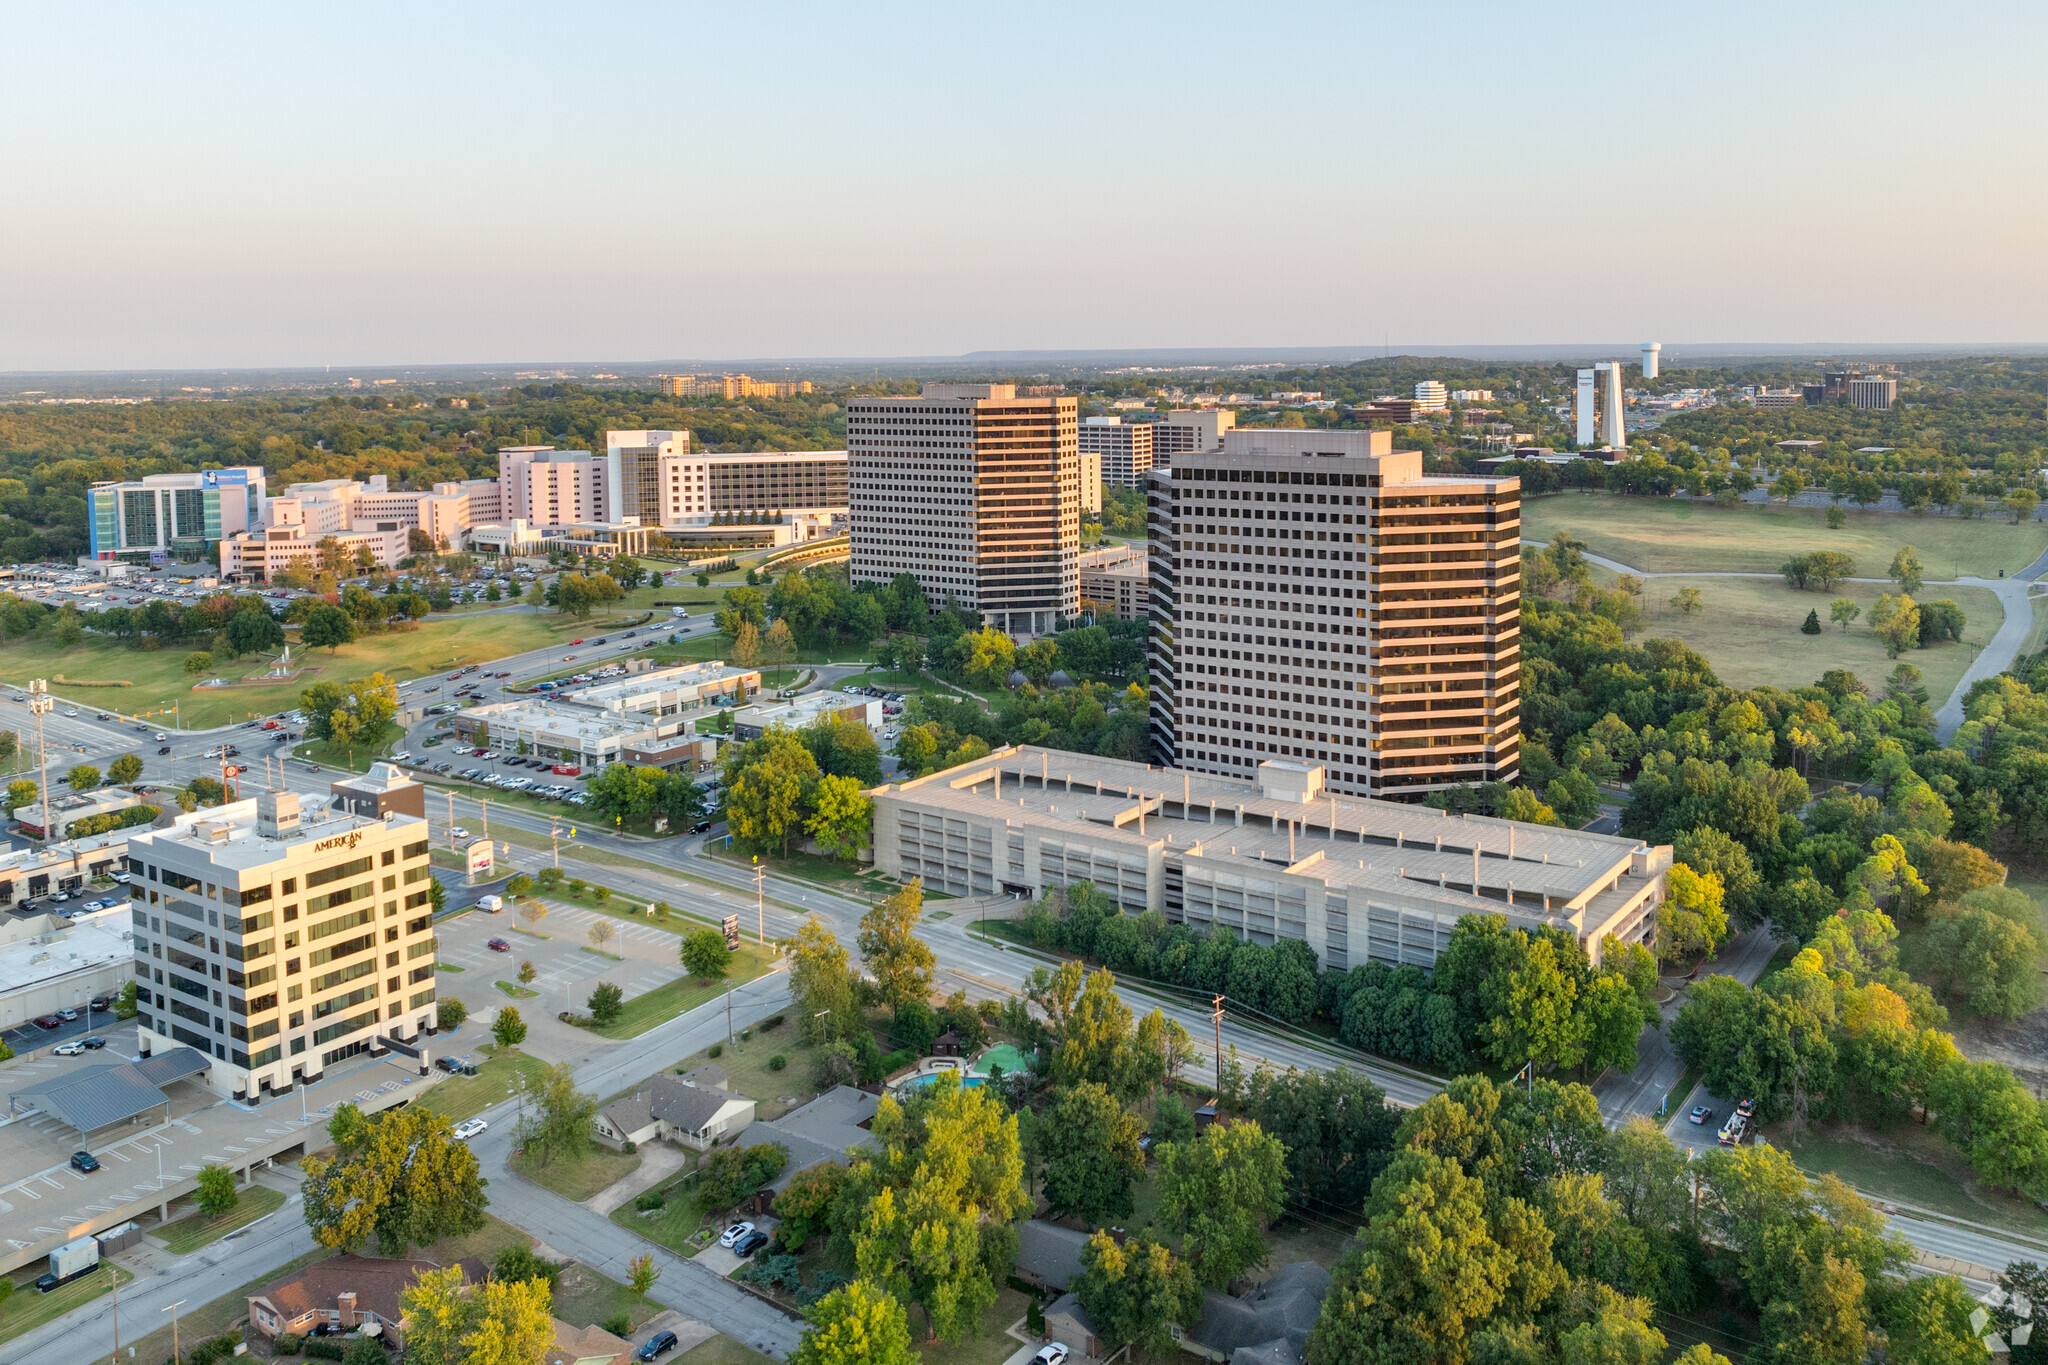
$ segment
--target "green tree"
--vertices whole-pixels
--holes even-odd
[[[129,752],[116,758],[109,766],[108,777],[113,783],[121,785],[131,785],[141,777],[144,765],[140,757]]]
[[[1919,646],[1921,615],[1918,607],[1909,595],[1882,594],[1870,612],[1870,629],[1885,643],[1889,657],[1895,658],[1907,650]]]
[[[1503,1066],[1535,1065],[1539,1070],[1579,1066],[1585,1057],[1586,1024],[1578,1012],[1579,982],[1552,935],[1540,935],[1529,941],[1520,959],[1509,971],[1499,998],[1500,1011],[1488,1020],[1482,1034],[1488,1055]]]
[[[184,673],[188,676],[201,676],[211,671],[213,667],[213,656],[207,651],[193,651],[186,656],[183,666]]]
[[[329,603],[321,603],[308,612],[301,624],[301,642],[308,649],[325,647],[335,654],[342,645],[352,643],[357,637],[357,624],[349,614]]]
[[[1971,1325],[1971,1317],[1980,1307],[1961,1280],[1952,1275],[1931,1275],[1905,1281],[1894,1293],[1885,1313],[1887,1359],[1903,1365],[1972,1365],[1987,1358],[1986,1346]]]
[[[40,790],[36,782],[26,779],[17,779],[9,783],[6,792],[6,807],[11,811],[35,802]]]
[[[1861,614],[1861,608],[1854,599],[1847,597],[1837,597],[1831,604],[1830,617],[1844,632]]]
[[[1044,1162],[1044,1189],[1053,1211],[1096,1226],[1130,1219],[1134,1211],[1133,1192],[1145,1169],[1145,1155],[1139,1145],[1144,1124],[1104,1085],[1083,1081],[1059,1089],[1054,1096],[1039,1149]]]
[[[615,1023],[621,1012],[623,1004],[623,993],[618,985],[606,982],[597,986],[588,998],[587,1007],[594,1022],[602,1027]]]
[[[872,803],[853,777],[826,776],[819,782],[815,797],[815,809],[806,826],[821,850],[831,856],[854,858],[872,839]]]
[[[806,1326],[792,1359],[792,1365],[913,1365],[918,1358],[912,1349],[907,1316],[898,1300],[874,1281],[862,1279],[835,1288],[804,1310]]]
[[[80,764],[71,768],[66,775],[66,780],[74,792],[83,792],[93,790],[101,784],[102,775],[98,767],[88,764]]]
[[[499,1008],[492,1026],[492,1034],[499,1046],[507,1049],[516,1047],[525,1039],[527,1028],[516,1007],[507,1005]]]
[[[1252,1119],[1226,1125],[1212,1125],[1192,1142],[1158,1147],[1162,1221],[1183,1235],[1183,1252],[1201,1283],[1216,1288],[1266,1261],[1265,1229],[1282,1210],[1286,1170],[1284,1148]]]
[[[239,1204],[239,1194],[233,1173],[220,1164],[208,1164],[202,1168],[197,1177],[197,1203],[202,1214],[209,1218],[217,1218],[233,1210]]]
[[[516,1140],[528,1156],[543,1167],[559,1159],[575,1158],[589,1152],[593,1138],[593,1124],[598,1109],[596,1097],[577,1090],[573,1068],[565,1060],[538,1072],[523,1075],[520,1083],[526,1109],[516,1131]]]
[[[709,981],[724,977],[727,972],[731,956],[725,935],[717,929],[705,928],[686,935],[679,946],[680,958],[687,971],[699,981]]]
[[[1670,604],[1684,615],[1688,616],[1703,609],[1703,596],[1701,590],[1695,587],[1683,587],[1670,599]]]
[[[629,1262],[629,1285],[634,1293],[643,1296],[647,1294],[654,1284],[661,1276],[661,1271],[654,1263],[651,1253],[645,1253]]]
[[[803,829],[807,803],[821,776],[815,758],[793,733],[778,726],[745,745],[729,746],[724,768],[727,781],[726,815],[733,834],[759,847],[776,846],[786,857],[791,840]]]
[[[1914,958],[1936,990],[1976,1014],[2014,1021],[2041,1005],[2043,996],[2041,974],[2043,947],[2038,917],[2024,923],[1983,909],[1964,908],[1952,918],[1936,922],[1930,928]]]
[[[408,1365],[536,1365],[554,1341],[552,1286],[546,1278],[537,1277],[519,1280],[489,1279],[480,1285],[468,1285],[463,1267],[453,1265],[445,1269],[422,1271],[400,1294],[406,1322],[405,1359]]]
[[[353,1104],[342,1104],[328,1126],[335,1150],[331,1158],[312,1156],[302,1160],[304,1213],[307,1223],[322,1245],[352,1251],[374,1237],[381,1255],[402,1256],[407,1248],[479,1231],[484,1226],[485,1188],[474,1152],[450,1136],[448,1119],[420,1106],[406,1106],[365,1117]]]
[[[1171,1325],[1192,1329],[1201,1317],[1203,1295],[1191,1269],[1148,1233],[1121,1245],[1105,1231],[1097,1230],[1081,1253],[1082,1274],[1071,1287],[1095,1322],[1104,1342],[1114,1347],[1129,1344],[1152,1355],[1169,1355],[1175,1348]]]
[[[1901,594],[1907,596],[1917,596],[1922,590],[1924,569],[1913,546],[1903,546],[1895,555],[1888,570],[1888,576],[1897,583]]]
[[[1810,609],[1807,617],[1800,626],[1801,633],[1809,635],[1820,635],[1824,630],[1819,618],[1817,608]]]
[[[1724,889],[1718,872],[1698,872],[1681,862],[1675,862],[1667,874],[1667,897],[1658,909],[1658,953],[1667,961],[1681,961],[1711,954],[1729,931]]]
[[[789,990],[800,1037],[813,1044],[844,1035],[859,1026],[855,978],[849,968],[849,955],[829,929],[814,917],[808,917],[801,923],[790,952]]]
[[[444,997],[436,1001],[436,1022],[439,1029],[446,1031],[461,1027],[467,1016],[467,1006],[457,997]]]
[[[960,637],[959,648],[962,674],[968,682],[992,692],[1007,690],[1009,676],[1015,665],[1015,645],[1008,635],[991,627],[985,627]]]
[[[885,1002],[893,1009],[913,1001],[924,1002],[931,992],[935,961],[933,951],[918,936],[924,893],[921,878],[914,877],[893,894],[875,906],[862,918],[857,944]]]

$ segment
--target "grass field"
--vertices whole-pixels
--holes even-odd
[[[1592,551],[1646,572],[1775,572],[1787,556],[1824,548],[1848,553],[1856,562],[1857,576],[1883,577],[1899,547],[1914,545],[1929,579],[2018,573],[2048,548],[2048,524],[2033,522],[2016,525],[2000,520],[1850,511],[1844,529],[1828,530],[1823,509],[1746,505],[1732,511],[1681,500],[1573,493],[1527,500],[1522,507],[1522,538],[1546,541],[1561,527],[1587,542]]]
[[[727,977],[704,985],[686,975],[625,1001],[618,1019],[613,1024],[590,1030],[600,1036],[613,1039],[631,1039],[694,1007],[723,996],[728,986],[747,982],[769,971],[777,959],[773,947],[765,948],[743,940],[740,949],[730,957]]]
[[[536,1076],[547,1070],[547,1063],[521,1052],[514,1051],[490,1057],[479,1066],[477,1077],[453,1076],[445,1078],[429,1089],[418,1103],[454,1122],[473,1116],[494,1105],[510,1098],[521,1077]]]
[[[1847,668],[1865,683],[1878,688],[1899,661],[1921,669],[1932,703],[1937,706],[1947,697],[1977,652],[1967,643],[1908,651],[1897,660],[1888,659],[1884,645],[1865,623],[1870,610],[1887,585],[1850,583],[1825,593],[1790,589],[1781,579],[1729,578],[1649,579],[1642,597],[1649,622],[1637,637],[1680,638],[1708,659],[1722,683],[1735,687],[1773,686],[1791,688],[1813,685],[1828,668]],[[2004,619],[1997,596],[1984,588],[1928,588],[1925,599],[1953,599],[1967,616],[1966,642],[1987,642]],[[1829,620],[1829,605],[1838,595],[1855,599],[1866,614],[1845,632]],[[1687,617],[1669,603],[1680,587],[1695,587],[1702,593],[1703,609]],[[1798,628],[1815,608],[1826,628],[1821,636],[1803,636]]]
[[[668,1365],[771,1365],[771,1359],[722,1334],[717,1334],[700,1343],[687,1352],[672,1359]]]
[[[38,1261],[14,1276],[15,1290],[0,1306],[0,1344],[62,1316],[111,1291],[114,1285],[110,1269],[118,1274],[122,1285],[129,1285],[135,1279],[131,1271],[116,1270],[108,1263],[99,1271],[45,1294],[35,1292],[34,1281],[48,1266]]]
[[[720,1045],[722,1055],[711,1057],[707,1048],[676,1065],[678,1075],[713,1062],[727,1073],[732,1090],[757,1101],[757,1121],[774,1119],[814,1099],[819,1092],[814,1080],[816,1048],[797,1039],[793,1020],[775,1029],[764,1031],[754,1026],[752,1039]],[[779,1071],[768,1068],[771,1057],[785,1056],[786,1066]]]
[[[665,1247],[679,1255],[694,1256],[701,1247],[690,1246],[689,1238],[705,1225],[705,1217],[688,1191],[678,1190],[667,1198],[661,1209],[644,1215],[629,1201],[619,1206],[609,1215],[612,1222]],[[677,1180],[684,1173],[677,1172]]]
[[[286,1198],[281,1192],[261,1185],[252,1185],[239,1191],[239,1199],[235,1208],[216,1218],[210,1218],[196,1210],[163,1226],[154,1232],[174,1255],[184,1256],[246,1226],[280,1207]]]
[[[306,656],[308,671],[286,684],[196,690],[183,671],[186,649],[139,650],[91,637],[67,650],[41,640],[13,641],[0,657],[0,682],[23,683],[32,678],[48,677],[57,696],[123,714],[168,710],[175,700],[183,727],[204,728],[295,707],[301,690],[317,681],[350,681],[380,670],[397,682],[419,677],[462,663],[486,661],[551,644],[602,626],[595,617],[585,621],[555,615],[502,612],[454,620],[436,617],[416,631],[368,636],[333,653],[319,649]],[[58,677],[86,682],[128,681],[133,686],[79,688],[68,694]],[[252,654],[236,666],[259,672],[263,661]]]
[[[583,1202],[636,1171],[643,1161],[639,1155],[614,1151],[600,1145],[594,1145],[580,1157],[559,1157],[544,1167],[523,1152],[513,1155],[509,1164],[515,1173],[573,1201]]]
[[[1796,1163],[1811,1174],[1832,1173],[1871,1196],[1905,1201],[1956,1218],[1997,1226],[2038,1237],[2048,1236],[2048,1215],[2023,1198],[1978,1187],[1963,1156],[1931,1130],[1909,1122],[1885,1133],[1829,1126],[1785,1145]]]

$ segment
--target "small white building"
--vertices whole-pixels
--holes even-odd
[[[593,1124],[598,1139],[615,1148],[663,1139],[700,1151],[738,1135],[752,1124],[757,1102],[732,1090],[722,1069],[708,1065],[683,1077],[662,1074],[654,1077],[641,1089],[602,1108]]]
[[[858,721],[873,730],[882,726],[883,708],[880,701],[838,692],[825,691],[810,694],[785,702],[744,707],[734,715],[734,738],[741,741],[757,738],[772,726],[780,725],[792,730],[804,729],[828,718],[841,718]]]

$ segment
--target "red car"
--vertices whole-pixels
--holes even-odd
[[[552,774],[570,776],[580,776],[580,765],[566,765],[558,764],[551,767]]]
[[[569,642],[569,646],[578,646],[583,644],[584,642],[583,638],[579,638]]]
[[[493,937],[487,941],[487,947],[493,951],[504,952],[510,952],[510,943],[499,937]]]
[[[458,671],[449,675],[448,676],[448,680],[458,680],[463,676],[462,671]]]
[[[32,1021],[39,1027],[47,1030],[51,1030],[61,1027],[64,1021],[54,1014],[50,1014],[37,1017]]]
[[[267,731],[273,731],[281,728],[281,723],[276,721],[270,721],[262,725],[261,729]]]

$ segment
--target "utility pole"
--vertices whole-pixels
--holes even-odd
[[[732,998],[733,987],[729,982],[727,996],[728,1034],[728,1046],[732,1045],[733,1041]]]
[[[43,814],[43,837],[47,845],[50,835],[50,808],[47,769],[47,750],[43,718],[54,707],[45,680],[37,679],[28,684],[28,707],[37,722]]]
[[[1215,1028],[1217,1090],[1220,1101],[1222,1086],[1223,1053],[1221,1034],[1221,1026],[1225,996],[1219,993],[1213,999],[1213,1017]]]
[[[181,1359],[181,1352],[179,1348],[178,1309],[186,1301],[180,1300],[162,1310],[170,1312],[173,1317],[174,1346],[172,1359]]]
[[[560,865],[559,856],[559,834],[560,830],[558,817],[551,815],[551,845],[553,866],[559,870]]]
[[[456,849],[454,831],[455,827],[453,809],[453,793],[451,788],[445,793],[448,804],[448,829],[449,847],[452,852]]]
[[[120,1352],[119,1335],[118,1303],[119,1273],[112,1263],[107,1262],[112,1285],[113,1307],[113,1327],[114,1341],[112,1361],[118,1365]]]
[[[480,795],[478,799],[481,811],[482,837],[488,840],[488,803],[489,799],[487,795]]]
[[[761,867],[758,855],[754,858],[757,887],[757,934],[761,945],[765,946],[765,892],[764,887],[765,869]]]

